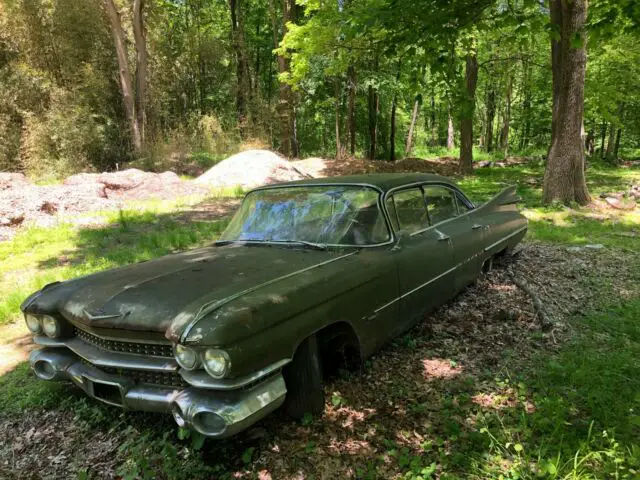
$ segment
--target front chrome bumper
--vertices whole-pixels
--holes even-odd
[[[284,402],[286,391],[284,380],[280,371],[247,388],[232,390],[215,390],[192,387],[183,389],[140,384],[121,376],[108,373],[90,364],[83,362],[81,358],[67,348],[53,347],[45,347],[31,352],[29,359],[31,367],[39,378],[46,380],[70,380],[90,396],[105,403],[132,410],[136,410],[171,413],[179,426],[191,428],[209,437],[222,438],[230,436],[248,427],[276,409]]]

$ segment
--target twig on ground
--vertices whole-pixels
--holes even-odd
[[[538,296],[523,279],[517,277],[513,272],[509,272],[509,276],[514,284],[528,295],[532,300],[535,312],[541,324],[543,330],[549,330],[556,324],[547,312],[542,302]]]

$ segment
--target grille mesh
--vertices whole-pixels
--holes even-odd
[[[124,377],[133,380],[138,383],[169,387],[175,387],[184,388],[188,386],[188,383],[182,378],[178,372],[159,372],[143,370],[125,369],[120,369],[109,367],[100,366],[99,369],[107,373]],[[93,364],[83,359],[83,363],[96,367]]]
[[[172,346],[167,344],[155,344],[128,342],[121,341],[107,340],[74,327],[75,335],[87,343],[108,351],[144,355],[149,356],[174,358]]]

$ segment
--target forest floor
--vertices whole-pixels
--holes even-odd
[[[67,385],[36,381],[23,360],[30,346],[29,337],[19,318],[18,305],[27,294],[49,282],[149,258],[211,242],[221,232],[239,201],[233,197],[216,198],[201,202],[154,202],[103,215],[102,223],[91,227],[66,224],[26,230],[0,246],[0,360],[0,478],[275,478],[568,478],[637,478],[640,467],[640,325],[640,212],[613,209],[596,198],[602,192],[620,191],[640,182],[640,168],[616,169],[593,165],[587,174],[595,202],[584,209],[541,205],[542,165],[532,163],[482,169],[458,182],[474,201],[484,201],[508,184],[517,184],[530,230],[518,253],[372,358],[360,372],[344,372],[326,383],[326,414],[294,423],[278,412],[237,437],[219,442],[180,435],[171,417],[123,411],[89,400]],[[512,283],[513,274],[525,280],[541,300],[555,325],[543,329],[528,295]]]

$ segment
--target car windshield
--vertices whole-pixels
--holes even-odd
[[[372,188],[359,186],[334,185],[336,186],[299,186],[264,189],[251,192],[246,196],[240,208],[222,235],[220,241],[295,242],[323,245],[373,245],[385,242],[390,239],[389,231],[378,204],[379,193]]]

